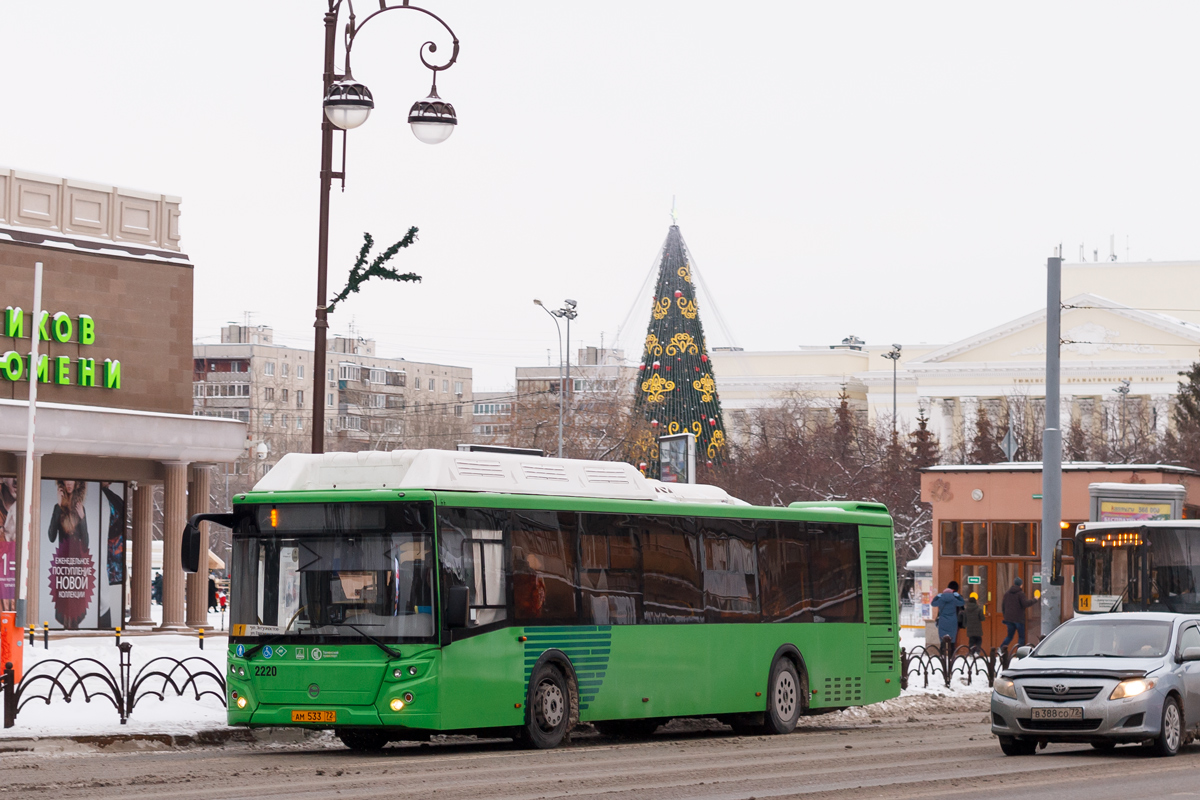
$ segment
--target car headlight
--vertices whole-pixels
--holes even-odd
[[[1000,695],[1013,699],[1017,698],[1015,687],[1015,683],[1009,679],[1000,677],[995,680],[993,687],[994,691]]]
[[[1155,679],[1135,678],[1121,681],[1114,689],[1110,695],[1109,699],[1113,700],[1138,696],[1151,689],[1155,686]]]

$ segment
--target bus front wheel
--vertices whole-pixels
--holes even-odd
[[[778,658],[772,667],[769,680],[767,706],[764,721],[765,730],[769,734],[787,734],[793,732],[801,713],[804,700],[802,696],[803,686],[795,666],[791,660],[786,658]]]
[[[524,736],[528,744],[538,749],[550,749],[558,746],[566,734],[570,721],[570,695],[566,679],[559,668],[550,664],[541,664],[531,675]]]

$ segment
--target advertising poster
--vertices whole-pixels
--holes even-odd
[[[1168,503],[1160,503],[1136,501],[1101,501],[1100,506],[1100,521],[1131,521],[1154,520],[1166,520],[1171,518],[1172,505]]]
[[[3,476],[0,480],[0,611],[16,611],[16,567],[17,529],[17,486],[15,477]]]
[[[40,551],[40,616],[55,629],[78,629],[113,628],[123,622],[123,593],[125,574],[125,484],[117,483],[45,478],[41,486]]]

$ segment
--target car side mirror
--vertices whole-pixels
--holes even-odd
[[[1200,647],[1189,647],[1183,649],[1180,660],[1184,662],[1195,661],[1200,661]]]
[[[447,589],[447,594],[445,611],[447,628],[466,628],[469,624],[469,595],[467,586],[452,586]]]
[[[1015,654],[1018,659],[1027,657],[1032,652],[1033,648],[1027,645],[1028,646],[1022,646],[1017,649]]]

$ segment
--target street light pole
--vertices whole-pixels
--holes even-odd
[[[558,449],[557,454],[560,459],[563,455],[563,428],[564,388],[565,382],[563,378],[563,353],[562,332],[556,315],[547,308],[539,299],[535,299],[534,303],[548,313],[554,322],[558,334],[560,362],[559,369],[560,386],[558,433]]]
[[[881,356],[892,361],[893,365],[893,441],[898,436],[897,419],[898,415],[897,394],[897,367],[901,352],[902,346],[899,344],[892,344],[892,350]]]
[[[330,196],[333,179],[345,181],[344,146],[342,169],[336,172],[332,170],[333,132],[335,126],[344,132],[366,121],[374,104],[370,91],[363,85],[353,80],[350,69],[350,56],[356,36],[369,21],[387,11],[400,10],[418,11],[439,22],[452,39],[452,54],[445,64],[431,64],[424,55],[438,51],[435,43],[426,41],[418,51],[422,64],[433,72],[433,85],[429,96],[414,103],[410,110],[408,120],[416,137],[424,143],[436,144],[446,140],[458,124],[453,105],[441,100],[436,91],[437,73],[453,66],[459,53],[460,43],[450,27],[438,16],[405,0],[400,5],[387,5],[387,0],[380,0],[380,6],[357,24],[352,0],[328,0],[328,8],[324,16],[325,34],[323,85],[323,116],[321,126],[321,151],[316,298],[313,371],[311,453],[324,453],[327,331],[327,283]],[[343,3],[349,10],[344,35],[345,60],[342,75],[335,71],[338,20]]]

